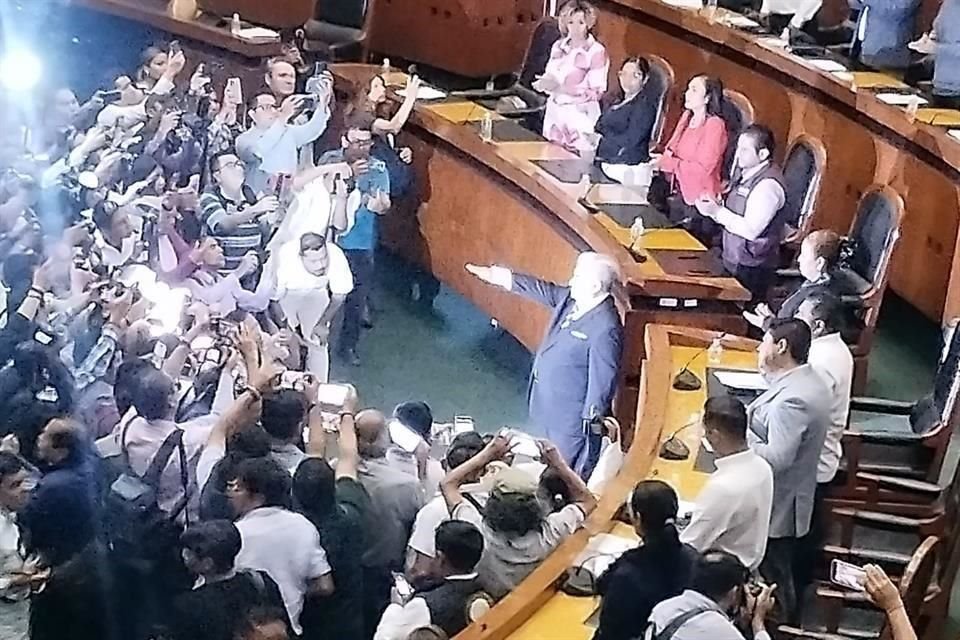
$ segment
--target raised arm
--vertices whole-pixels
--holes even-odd
[[[374,132],[379,134],[398,133],[406,123],[410,116],[415,105],[418,91],[421,82],[419,76],[413,76],[409,81],[406,88],[406,96],[394,116],[388,120],[380,118],[374,121],[373,128]]]
[[[541,459],[548,467],[553,469],[559,474],[571,493],[572,501],[580,507],[586,516],[597,507],[597,499],[589,490],[584,482],[569,466],[560,454],[555,445],[547,440],[538,440],[541,452]]]
[[[501,459],[509,452],[510,444],[509,439],[502,435],[497,435],[480,453],[447,473],[441,482],[440,488],[449,512],[452,514],[456,508],[464,501],[460,488],[467,480],[483,469],[491,462]]]

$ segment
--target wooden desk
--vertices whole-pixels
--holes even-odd
[[[637,482],[652,477],[672,484],[683,501],[694,501],[708,476],[693,470],[694,456],[685,461],[666,461],[657,457],[662,442],[687,423],[691,415],[701,412],[706,396],[705,387],[699,391],[685,392],[674,390],[671,385],[674,373],[709,344],[713,333],[695,329],[649,325],[646,334],[646,359],[643,366],[636,422],[641,425],[627,454],[621,471],[607,486],[596,509],[587,520],[584,529],[569,538],[513,592],[495,606],[489,614],[457,636],[457,640],[590,640],[594,631],[584,623],[598,604],[596,598],[574,598],[558,592],[554,586],[557,580],[581,552],[592,535],[603,532],[635,539],[630,527],[614,520],[615,515]],[[754,369],[757,364],[752,342],[732,339],[726,342],[722,365],[729,368]],[[689,428],[677,435],[694,451],[698,451],[701,434],[697,428]],[[706,372],[706,353],[689,364],[688,368],[703,380]]]
[[[135,21],[184,38],[248,59],[248,63],[259,64],[263,58],[281,54],[281,43],[277,41],[268,41],[260,42],[236,37],[230,33],[229,25],[221,27],[216,25],[221,18],[202,14],[196,20],[186,21],[176,19],[167,13],[168,0],[70,0],[71,4]]]
[[[698,250],[704,249],[683,230],[649,231],[637,248],[649,258],[639,263],[623,244],[629,244],[629,232],[621,228],[613,232],[577,202],[577,186],[563,184],[530,162],[536,159],[569,159],[575,156],[547,142],[484,143],[471,123],[482,119],[485,109],[469,102],[449,102],[418,104],[401,142],[413,148],[416,174],[415,193],[382,220],[382,242],[404,257],[418,264],[480,307],[532,351],[540,343],[549,317],[547,309],[483,283],[465,271],[465,263],[500,264],[559,283],[568,280],[578,253],[587,249],[607,254],[619,261],[628,284],[622,307],[626,323],[625,384],[635,388],[643,351],[643,327],[649,322],[711,327],[734,333],[745,329],[739,310],[750,294],[731,277],[714,278],[670,276],[646,250],[665,247]],[[370,74],[369,66],[336,64],[333,71],[349,86]],[[617,413],[626,424],[632,423],[632,394],[623,394]],[[662,299],[670,299],[677,307],[661,307]]]
[[[873,92],[862,89],[853,92],[848,81],[820,71],[800,59],[764,45],[759,38],[717,22],[712,23],[695,12],[672,7],[655,0],[598,0],[598,35],[612,56],[612,75],[626,55],[655,54],[666,58],[675,68],[679,87],[675,90],[668,127],[675,122],[681,110],[683,85],[696,73],[709,73],[722,79],[725,86],[747,94],[756,108],[757,120],[773,128],[782,154],[789,140],[805,133],[823,140],[828,158],[815,225],[847,232],[860,194],[871,183],[890,184],[902,194],[907,208],[903,233],[892,263],[890,287],[933,320],[949,319],[960,311],[960,253],[957,248],[960,213],[960,143],[946,135],[946,129],[910,120],[902,109],[880,102]]]

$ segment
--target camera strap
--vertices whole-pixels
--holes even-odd
[[[709,607],[697,607],[681,614],[675,618],[661,631],[653,635],[652,640],[671,640],[681,627],[695,617],[707,612],[716,610],[715,608]]]

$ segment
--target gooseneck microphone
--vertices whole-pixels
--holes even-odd
[[[662,444],[659,453],[659,457],[664,459],[676,461],[684,460],[688,458],[690,454],[690,448],[681,440],[677,436],[687,429],[700,424],[700,419],[698,415],[695,420],[692,420],[672,433]]]
[[[694,391],[702,388],[702,382],[696,374],[689,370],[689,366],[699,357],[708,351],[712,345],[713,340],[722,340],[727,334],[724,331],[715,337],[707,346],[697,351],[682,367],[673,378],[672,386],[675,390],[686,391]]]

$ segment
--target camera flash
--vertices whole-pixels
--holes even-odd
[[[28,50],[14,50],[6,54],[0,61],[0,81],[7,90],[15,92],[24,92],[32,90],[38,83],[42,75],[42,64],[39,58]]]

